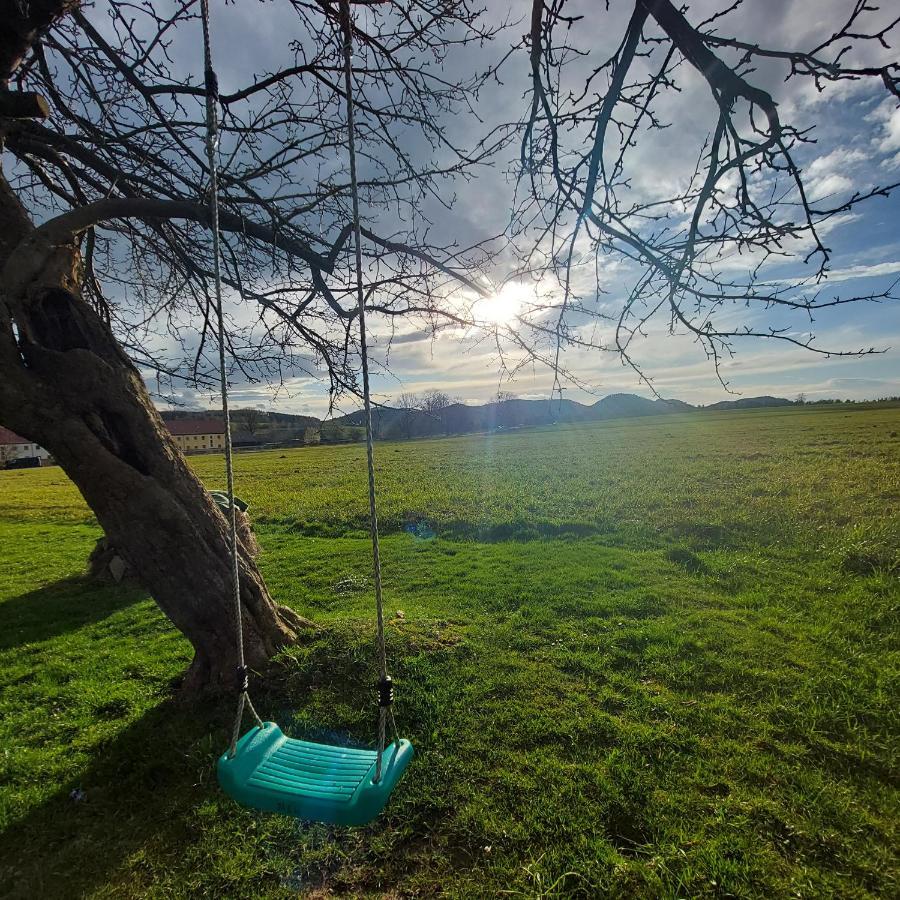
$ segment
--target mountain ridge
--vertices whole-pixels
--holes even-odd
[[[428,411],[420,408],[410,409],[388,406],[373,407],[373,426],[378,439],[426,437],[549,425],[666,415],[687,412],[725,411],[730,409],[767,408],[794,405],[794,401],[769,395],[721,401],[704,406],[698,406],[673,398],[650,399],[636,394],[619,392],[604,396],[590,405],[569,399],[538,399],[511,398],[480,404],[450,402],[442,408]],[[308,429],[319,429],[322,440],[353,440],[360,436],[355,432],[365,426],[363,410],[323,419],[313,416],[271,412],[247,408],[232,411],[233,434],[244,438],[247,443],[256,443],[262,440],[286,440],[291,432],[297,440]],[[172,410],[162,412],[163,419],[204,418],[221,415],[215,410]]]
[[[514,398],[474,405],[451,403],[439,410],[405,409],[387,406],[373,408],[373,425],[378,438],[420,437],[568,423],[664,415],[683,412],[792,405],[793,401],[768,396],[719,402],[706,407],[696,406],[677,399],[664,398],[652,399],[629,393],[614,393],[587,405],[570,399],[555,400],[543,399],[537,400]],[[336,428],[360,428],[364,426],[364,412],[360,410],[324,421],[323,428],[329,425]]]

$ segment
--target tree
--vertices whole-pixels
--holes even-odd
[[[240,411],[239,419],[241,424],[241,430],[252,437],[256,434],[261,424],[263,417],[263,412],[256,408],[248,408]]]
[[[705,18],[668,0],[626,0],[598,7],[592,14],[623,23],[620,39],[609,57],[600,59],[570,0],[533,0],[529,31],[523,42],[531,67],[530,103],[521,135],[521,180],[525,198],[515,210],[511,231],[522,252],[523,267],[514,277],[552,276],[559,284],[545,303],[537,302],[511,339],[514,345],[554,369],[554,393],[561,397],[563,380],[578,381],[564,366],[561,353],[568,348],[613,352],[653,389],[652,381],[633,348],[657,320],[670,332],[688,335],[703,349],[727,388],[720,366],[743,340],[755,339],[829,355],[866,354],[874,349],[825,348],[784,318],[793,312],[812,322],[820,311],[845,304],[898,298],[894,288],[859,296],[841,296],[826,281],[831,254],[826,243],[828,228],[863,205],[896,189],[896,181],[822,197],[813,192],[799,160],[815,140],[812,127],[787,121],[769,84],[795,86],[804,81],[819,92],[834,87],[868,89],[900,100],[900,65],[886,53],[900,23],[895,10],[852,0],[845,20],[823,24],[825,37],[814,46],[764,46],[744,36],[753,5],[727,1]],[[681,174],[647,184],[649,147],[667,161],[681,137],[695,137],[694,151]],[[704,93],[691,110],[693,118],[708,115],[708,127],[688,129],[668,116],[693,78]],[[607,264],[630,273],[631,285],[622,299],[601,298]],[[778,280],[771,265],[796,260],[807,275]]]
[[[163,611],[192,643],[195,653],[185,686],[197,689],[232,685],[236,660],[225,521],[163,427],[141,375],[213,385],[217,352],[211,329],[214,299],[209,233],[209,178],[204,139],[206,86],[170,62],[171,42],[196,49],[196,72],[201,70],[199,3],[189,0],[161,14],[152,3],[112,0],[100,10],[83,8],[77,0],[0,0],[0,135],[4,153],[0,195],[0,421],[48,448],[83,494],[110,540],[120,549]],[[356,305],[348,277],[350,221],[347,178],[335,161],[345,158],[344,89],[340,78],[342,38],[335,5],[286,0],[295,29],[246,80],[221,92],[221,221],[226,289],[242,310],[239,318],[228,314],[227,356],[232,374],[279,379],[286,373],[324,373],[334,391],[357,392]],[[471,103],[488,72],[455,82],[439,74],[453,47],[492,37],[467,2],[422,1],[416,18],[398,1],[382,4],[354,24],[354,43],[367,64],[358,71],[354,101],[361,158],[369,309],[386,317],[421,317],[431,323],[453,315],[441,289],[449,279],[477,288],[464,273],[477,271],[479,248],[429,246],[418,207],[439,179],[452,179],[491,152],[489,145],[463,150],[447,139],[441,117]],[[248,664],[258,666],[310,624],[272,599],[251,555],[241,546],[240,581]],[[158,351],[160,334],[181,344],[183,358],[161,359]],[[422,150],[417,163],[403,148],[407,132],[414,132]]]
[[[438,413],[449,406],[453,402],[449,395],[444,392],[434,389],[426,391],[422,396],[421,401],[421,406],[424,411],[433,414]]]
[[[410,439],[412,435],[412,427],[414,415],[421,407],[421,402],[419,398],[416,394],[409,392],[404,392],[399,395],[398,401],[398,406],[403,412],[403,428],[406,439]]]
[[[384,435],[384,424],[385,418],[383,409],[379,406],[374,406],[371,411],[371,417],[372,435],[374,440],[381,440]]]
[[[449,433],[449,422],[447,418],[447,412],[449,408],[455,402],[447,393],[433,389],[427,391],[422,395],[421,404],[421,409],[441,424],[440,427],[445,434]]]
[[[509,407],[509,402],[518,399],[516,394],[511,392],[498,389],[495,400],[497,407],[496,415],[497,423],[503,427],[511,427],[519,424],[514,413]]]

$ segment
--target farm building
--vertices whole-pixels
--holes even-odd
[[[165,423],[177,445],[183,452],[190,453],[224,449],[225,443],[225,431],[223,421],[213,418],[180,418],[166,420]]]
[[[0,426],[0,468],[5,467],[8,462],[21,459],[36,458],[44,461],[50,458],[50,454],[44,448],[24,437],[20,436],[8,429]]]

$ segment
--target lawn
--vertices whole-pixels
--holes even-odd
[[[100,529],[59,468],[0,472],[0,895],[17,897],[578,896],[894,897],[898,896],[900,596],[900,409],[839,408],[696,414],[378,446],[389,650],[398,687],[397,717],[418,754],[383,816],[368,828],[334,830],[240,809],[217,790],[213,764],[226,743],[232,705],[192,708],[179,701],[175,690],[190,648],[139,588],[99,587],[83,578],[85,559]],[[334,735],[364,743],[373,739],[373,626],[363,449],[353,446],[238,455],[237,490],[249,502],[264,552],[260,562],[274,595],[325,626],[319,635],[284,655],[253,688],[257,706],[296,736]],[[192,461],[210,488],[221,486],[221,457]],[[424,521],[434,538],[415,537],[404,528]]]

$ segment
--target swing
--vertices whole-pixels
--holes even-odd
[[[245,734],[237,743],[234,757],[224,753],[218,762],[218,778],[223,790],[240,804],[257,809],[285,814],[300,819],[345,826],[366,824],[380,814],[413,755],[412,744],[406,740],[390,744],[384,751],[385,757],[380,778],[376,780],[378,751],[354,749],[287,738],[274,722],[266,722]]]
[[[210,172],[210,213],[214,255],[215,292],[222,405],[225,430],[225,452],[227,487],[223,512],[229,518],[231,576],[238,651],[238,706],[230,747],[218,760],[217,773],[221,788],[238,803],[249,807],[333,825],[362,825],[379,815],[414,754],[410,741],[399,739],[392,711],[393,685],[387,669],[374,467],[374,458],[362,268],[361,240],[352,97],[352,35],[348,0],[340,0],[340,18],[343,40],[356,277],[365,418],[370,526],[372,539],[377,642],[380,676],[378,683],[378,738],[375,751],[291,739],[274,722],[263,722],[250,702],[248,670],[244,661],[236,509],[222,305],[217,163],[218,142],[217,79],[212,68],[208,0],[202,0],[206,98],[206,141]],[[256,725],[240,737],[245,708],[253,715]],[[386,747],[386,726],[389,720],[395,740]]]

